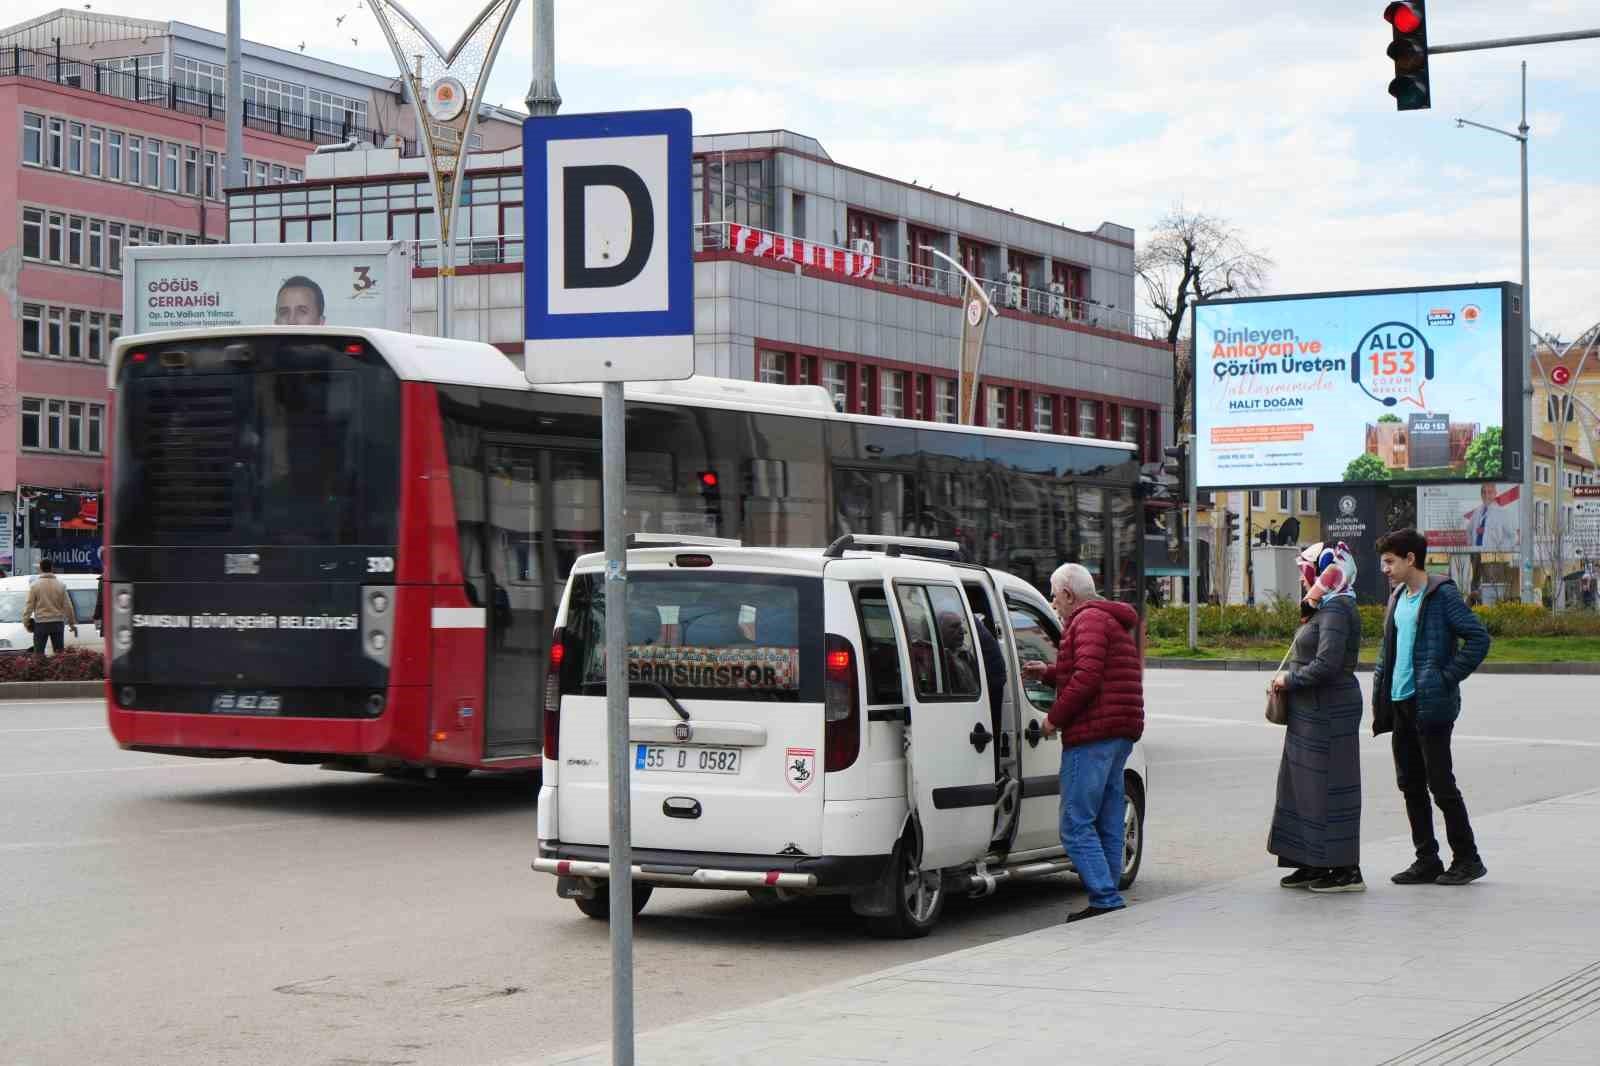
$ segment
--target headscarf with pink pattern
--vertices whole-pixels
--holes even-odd
[[[1355,596],[1354,585],[1357,573],[1355,560],[1344,541],[1328,546],[1320,542],[1303,549],[1297,560],[1302,576],[1308,587],[1306,598],[1311,604],[1318,604],[1324,597]]]

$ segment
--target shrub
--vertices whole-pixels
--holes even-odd
[[[82,681],[103,679],[105,675],[103,652],[78,648],[65,650],[62,654],[46,656],[35,655],[30,651],[0,656],[0,682],[61,681]]]
[[[1282,601],[1266,606],[1221,608],[1203,605],[1198,613],[1200,639],[1207,644],[1239,644],[1262,641],[1288,641],[1299,625],[1298,604],[1292,601]],[[1474,609],[1492,636],[1528,637],[1585,636],[1600,637],[1600,612],[1569,612],[1553,615],[1545,608],[1517,603],[1508,603]],[[1148,632],[1153,639],[1178,640],[1187,635],[1187,606],[1177,605],[1148,611]],[[1359,606],[1364,640],[1381,640],[1386,606],[1382,603]]]

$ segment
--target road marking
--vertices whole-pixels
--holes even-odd
[[[1600,749],[1600,741],[1558,738],[1461,734],[1453,734],[1452,740],[1459,741],[1565,747],[1584,749]],[[1258,722],[1227,718],[1192,715],[1160,714],[1146,714],[1147,720],[1156,720],[1182,725],[1214,725],[1259,728],[1278,730],[1284,728],[1262,721]]]

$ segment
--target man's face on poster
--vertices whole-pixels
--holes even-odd
[[[324,325],[324,318],[316,292],[309,288],[301,286],[287,286],[279,290],[276,302],[274,325]]]
[[[1480,496],[1482,504],[1487,508],[1495,505],[1498,493],[1495,483],[1485,483],[1480,486]]]

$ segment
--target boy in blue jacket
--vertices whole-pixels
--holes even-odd
[[[1391,532],[1377,540],[1382,570],[1393,586],[1373,682],[1374,736],[1390,731],[1398,785],[1404,796],[1417,858],[1409,868],[1390,878],[1395,884],[1463,885],[1483,877],[1487,871],[1479,854],[1464,801],[1454,778],[1450,741],[1461,707],[1460,684],[1483,662],[1491,640],[1483,624],[1463,601],[1456,584],[1448,577],[1428,574],[1424,568],[1427,541],[1415,528]],[[1434,834],[1430,791],[1444,818],[1453,860],[1447,870],[1441,862],[1439,844]]]

